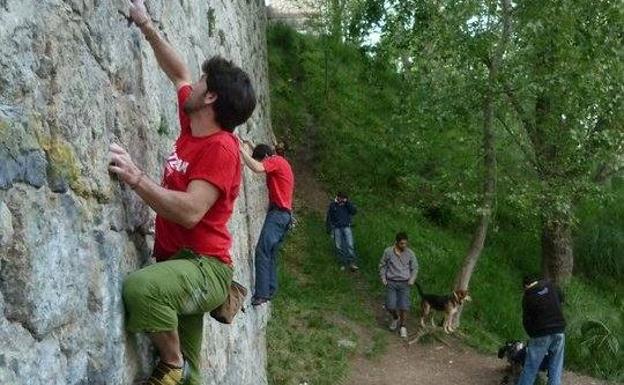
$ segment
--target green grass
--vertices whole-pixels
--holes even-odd
[[[471,196],[478,196],[477,172],[467,170],[479,166],[478,144],[459,140],[465,133],[446,130],[428,116],[406,116],[402,110],[406,103],[418,103],[402,88],[403,82],[390,67],[350,46],[331,45],[321,38],[298,35],[284,26],[270,28],[268,35],[273,126],[278,137],[287,141],[293,151],[307,151],[319,181],[329,191],[346,190],[359,208],[354,231],[363,274],[369,286],[366,298],[354,287],[354,283],[337,270],[321,218],[305,212],[301,225],[287,242],[283,255],[282,291],[275,303],[274,317],[269,326],[269,373],[273,384],[295,384],[305,380],[312,384],[334,383],[343,376],[350,353],[337,348],[337,339],[354,337],[353,330],[336,322],[336,317],[379,331],[367,308],[357,304],[377,298],[383,293],[376,271],[381,252],[391,244],[397,231],[406,231],[420,263],[419,280],[427,292],[442,293],[450,291],[470,241],[475,209]],[[565,288],[567,299],[565,310],[567,321],[566,368],[606,379],[624,381],[624,357],[619,346],[624,347],[624,283],[620,280],[624,267],[624,230],[620,230],[624,213],[624,199],[616,199],[609,204],[584,203],[579,210],[580,221],[575,236],[577,267],[573,278]],[[539,213],[533,201],[513,197],[513,187],[523,188],[520,155],[512,151],[508,142],[499,154],[499,165],[508,172],[499,179],[496,213],[484,250],[471,281],[470,288],[473,300],[465,309],[461,328],[467,343],[483,351],[492,353],[508,339],[527,339],[521,323],[521,276],[540,271]],[[383,336],[368,353],[383,351]],[[326,92],[324,54],[330,58]],[[618,198],[624,197],[623,188],[613,188]],[[431,122],[431,127],[425,128],[418,122]]]
[[[335,384],[346,376],[349,357],[358,352],[373,357],[384,351],[385,337],[375,326],[375,319],[368,306],[362,306],[360,297],[353,274],[340,271],[334,257],[330,239],[324,232],[324,223],[318,215],[307,212],[298,212],[298,226],[287,238],[281,254],[279,278],[280,286],[279,293],[273,303],[273,310],[267,333],[269,383],[273,385],[298,385],[305,382],[309,384]],[[351,341],[357,345],[353,348],[340,346],[340,341]],[[362,335],[361,330],[365,330],[366,339]]]
[[[377,277],[377,264],[384,248],[391,244],[395,232],[405,230],[410,236],[411,246],[418,256],[420,267],[419,281],[429,292],[448,293],[470,238],[432,225],[415,211],[391,209],[368,204],[365,198],[354,196],[360,208],[355,227],[355,236],[363,274],[369,285],[365,298],[351,275],[338,271],[329,238],[324,232],[324,224],[318,215],[304,212],[296,229],[288,238],[281,256],[280,294],[274,302],[274,311],[268,330],[270,384],[298,384],[305,381],[311,384],[334,384],[346,375],[347,363],[355,351],[338,347],[338,340],[345,339],[361,343],[353,325],[369,329],[372,336],[372,346],[366,347],[364,354],[373,357],[384,353],[388,335],[376,324],[367,302],[375,302],[384,292]],[[484,352],[495,354],[500,344],[509,339],[526,339],[521,323],[521,279],[524,271],[538,268],[537,240],[495,234],[488,243],[472,279],[471,290],[473,301],[465,308],[461,330],[468,344]],[[575,278],[567,285],[565,310],[568,323],[566,355],[566,368],[609,379],[623,381],[624,361],[621,354],[616,354],[606,345],[586,343],[589,337],[581,332],[583,325],[592,320],[601,320],[609,332],[605,339],[614,338],[621,344],[624,318],[622,311],[623,286],[613,287],[610,294],[580,278]],[[419,298],[414,294],[413,300],[416,310]]]

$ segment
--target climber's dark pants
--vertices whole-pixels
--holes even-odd
[[[127,329],[131,332],[161,332],[177,330],[180,338],[181,350],[191,369],[189,385],[201,385],[200,368],[204,313],[209,312],[224,302],[232,279],[233,269],[215,258],[199,256],[187,250],[183,250],[169,260],[151,265],[130,274],[126,279],[123,286],[123,297],[126,310]]]

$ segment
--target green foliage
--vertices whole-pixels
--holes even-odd
[[[579,210],[580,224],[576,232],[575,241],[576,251],[575,270],[587,278],[599,282],[609,282],[619,280],[624,274],[624,256],[621,252],[624,248],[624,230],[621,225],[624,221],[624,202],[622,198],[624,191],[621,186],[616,186],[611,194],[601,202],[590,201],[583,204]]]
[[[620,352],[620,348],[624,342],[623,332],[624,326],[624,303],[622,299],[623,290],[621,285],[612,285],[607,289],[601,289],[579,281],[573,281],[567,289],[567,308],[579,310],[566,313],[568,323],[567,332],[566,361],[596,376],[617,381],[624,381],[624,358]]]
[[[366,40],[368,33],[379,25],[384,14],[384,7],[385,5],[383,0],[326,0],[322,1],[304,0],[299,1],[310,8],[314,7],[319,13],[315,20],[309,20],[307,24],[316,33],[325,34],[336,42],[341,42],[346,41],[356,44],[361,44]]]
[[[374,64],[362,59],[363,53],[354,48],[333,45],[326,39],[306,39],[281,26],[276,26],[269,33],[270,46],[277,48],[269,52],[273,99],[278,103],[274,107],[274,125],[279,135],[297,146],[304,140],[307,147],[312,142],[314,153],[320,155],[314,160],[325,161],[324,153],[339,156],[332,160],[338,166],[359,158],[367,162],[359,164],[361,172],[374,172],[376,168],[368,160],[373,158],[389,167],[396,160],[388,151],[390,144],[381,142],[377,148],[369,148],[374,154],[358,154],[358,144],[369,140],[370,136],[387,129],[387,122],[379,118],[393,104],[394,96],[387,81],[397,83],[397,79],[379,74],[378,84],[369,89],[369,84],[375,84],[367,69]],[[325,180],[337,181],[342,179],[338,168],[327,168],[328,174],[323,175]],[[385,174],[380,179],[388,179],[392,176]],[[356,127],[368,127],[365,132]],[[280,52],[285,47],[289,50]]]
[[[618,338],[609,327],[600,321],[594,320],[590,320],[583,323],[580,330],[581,337],[583,338],[582,346],[592,352],[603,351],[610,355],[617,355],[619,352],[619,343]]]
[[[512,147],[497,146],[501,161],[498,198],[503,211],[512,205],[536,211],[535,218],[512,215],[509,219],[544,231],[544,265],[556,279],[566,278],[573,263],[566,252],[571,241],[566,229],[576,224],[576,203],[580,198],[601,200],[601,185],[596,182],[621,165],[620,150],[624,144],[623,120],[624,116],[624,50],[620,27],[624,21],[623,9],[618,1],[589,2],[578,0],[516,3],[504,0],[474,0],[446,3],[428,0],[390,0],[385,17],[381,50],[388,59],[401,62],[411,84],[422,97],[412,111],[431,125],[442,125],[447,133],[457,129],[461,136],[477,139],[474,130],[489,84],[495,84],[494,101],[497,124],[496,135]],[[451,196],[451,204],[478,210],[473,189],[462,189]],[[500,64],[496,59],[503,29],[511,31]],[[468,180],[451,169],[446,172],[452,183]],[[451,149],[464,160],[469,152],[453,144]],[[487,77],[494,65],[500,72],[492,83]],[[460,167],[466,174],[477,175],[473,168]],[[439,188],[445,186],[443,178],[433,185]],[[452,124],[462,119],[467,125]],[[505,13],[505,4],[513,9]]]
[[[309,161],[319,178],[329,191],[346,190],[359,207],[355,230],[356,246],[361,258],[362,271],[371,285],[369,297],[376,301],[382,293],[375,269],[384,248],[391,244],[396,231],[406,230],[421,264],[420,281],[427,290],[436,293],[449,292],[466,251],[479,201],[481,153],[479,146],[481,103],[478,86],[483,74],[474,67],[458,71],[459,64],[469,65],[467,54],[445,54],[440,48],[423,55],[420,69],[409,74],[399,72],[394,50],[381,49],[372,55],[353,45],[335,43],[323,37],[302,36],[283,26],[272,26],[268,32],[273,123],[277,136],[289,143],[296,156]],[[499,177],[495,217],[484,251],[471,282],[472,303],[466,308],[461,324],[468,342],[481,349],[492,352],[506,339],[526,339],[521,323],[521,281],[523,274],[540,271],[542,203],[544,194],[537,169],[531,164],[532,144],[509,106],[500,102],[501,115],[497,126]],[[583,333],[583,323],[592,320],[601,321],[612,336],[624,336],[623,305],[624,285],[618,280],[623,263],[618,256],[622,236],[618,233],[624,211],[616,198],[605,206],[598,186],[581,205],[576,236],[578,251],[576,275],[565,288],[568,300],[565,310],[569,322],[566,366],[571,369],[614,380],[621,380],[624,372],[624,354],[614,355],[608,344],[602,346],[605,354],[590,355],[586,348],[590,332]],[[479,40],[471,50],[482,52],[493,37],[480,30],[480,22],[470,27],[470,1],[455,6],[467,7],[464,15],[451,16],[423,6],[396,17],[414,17],[423,25],[446,22],[450,25],[439,36],[432,31],[423,31],[423,50],[452,38],[459,47],[462,39],[479,33]],[[333,303],[337,275],[317,259],[310,258],[308,270],[324,273],[316,292],[323,290],[325,302]],[[311,241],[296,252],[305,256],[329,253],[320,240],[326,239],[320,221],[304,230]],[[296,299],[301,309],[314,306],[301,299]],[[462,28],[450,28],[458,19],[466,22]],[[288,288],[295,298],[302,289]],[[612,194],[623,196],[616,188]],[[286,339],[285,333],[275,340]]]
[[[404,89],[405,79],[396,72],[396,67],[379,57],[371,57],[355,46],[336,44],[322,37],[312,38],[298,35],[284,25],[272,26],[268,33],[273,122],[276,133],[294,148],[306,148],[318,167],[322,181],[345,190],[385,191],[384,198],[389,197],[423,209],[445,224],[460,217],[460,222],[471,220],[477,208],[479,186],[475,170],[480,164],[480,156],[474,135],[468,133],[473,125],[464,118],[456,116],[445,118],[444,124],[420,118],[429,114],[415,115],[412,110],[421,96]],[[356,180],[351,175],[363,176]],[[346,179],[344,170],[349,170]]]
[[[544,3],[524,2],[514,9],[514,40],[506,64],[504,85],[518,120],[522,122],[526,135],[532,146],[539,177],[543,182],[541,191],[544,210],[573,216],[574,207],[571,201],[582,195],[594,194],[596,173],[603,167],[617,166],[617,153],[624,140],[621,123],[624,112],[624,105],[621,101],[624,81],[624,51],[618,26],[623,19],[621,4],[615,1],[607,1],[596,3],[570,0]]]
[[[522,161],[523,180],[537,179],[522,192],[533,195],[546,215],[551,211],[573,216],[573,200],[580,195],[594,193],[596,173],[604,168],[610,169],[620,163],[618,149],[624,142],[624,133],[621,122],[624,115],[624,50],[619,27],[624,20],[621,4],[616,1],[591,2],[568,0],[553,2],[525,2],[513,4],[511,42],[504,57],[496,105],[500,134],[512,147],[511,154],[522,154],[524,159],[514,155],[515,161]],[[474,126],[479,117],[486,75],[485,67],[490,64],[503,16],[498,1],[471,0],[444,4],[427,0],[395,0],[388,3],[382,42],[379,49],[388,60],[403,61],[405,70],[411,74],[411,84],[420,97],[413,110],[422,121],[448,129],[463,120],[466,124],[458,127],[461,134],[474,140]],[[503,175],[514,171],[501,168]]]

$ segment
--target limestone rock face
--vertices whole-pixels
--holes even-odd
[[[121,285],[126,274],[154,261],[150,258],[154,214],[131,190],[112,177],[107,170],[109,144],[115,142],[128,149],[136,163],[155,180],[160,180],[162,166],[179,131],[175,90],[158,66],[150,47],[136,27],[127,25],[127,0],[0,0],[0,385],[115,385],[130,384],[150,373],[154,353],[145,337],[125,333]],[[154,23],[184,58],[197,78],[202,61],[217,53],[237,63],[251,75],[260,103],[249,122],[237,130],[247,137],[267,141],[272,138],[269,122],[264,0],[147,0],[147,4]],[[265,331],[268,312],[249,308],[232,326],[224,326],[206,316],[204,351],[205,384],[257,385],[266,383]],[[247,173],[229,226],[234,236],[235,279],[251,289],[253,281],[253,249],[267,208],[264,181]]]

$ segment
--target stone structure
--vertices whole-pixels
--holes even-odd
[[[150,262],[154,214],[128,189],[107,173],[108,144],[116,141],[128,149],[135,160],[154,179],[159,181],[163,163],[178,132],[175,90],[158,67],[152,51],[136,27],[126,25],[127,1],[67,0],[0,0],[0,385],[126,385],[150,373],[153,354],[145,337],[125,334],[121,286],[124,276]],[[237,130],[255,141],[273,141],[270,129],[265,36],[266,15],[263,0],[204,1],[200,0],[153,0],[146,2],[155,24],[179,51],[197,77],[203,59],[218,53],[237,62],[252,75],[260,101],[251,121]],[[204,350],[205,384],[266,385],[265,329],[268,313],[250,309],[231,326],[221,325],[207,317]],[[253,250],[266,208],[264,181],[245,172],[244,183],[230,226],[234,236],[235,279],[252,288]]]
[[[309,30],[311,26],[309,23],[318,18],[320,13],[320,4],[318,0],[271,0],[270,4],[267,8],[267,12],[269,19],[273,22],[281,22],[287,24],[301,32],[305,32]]]

